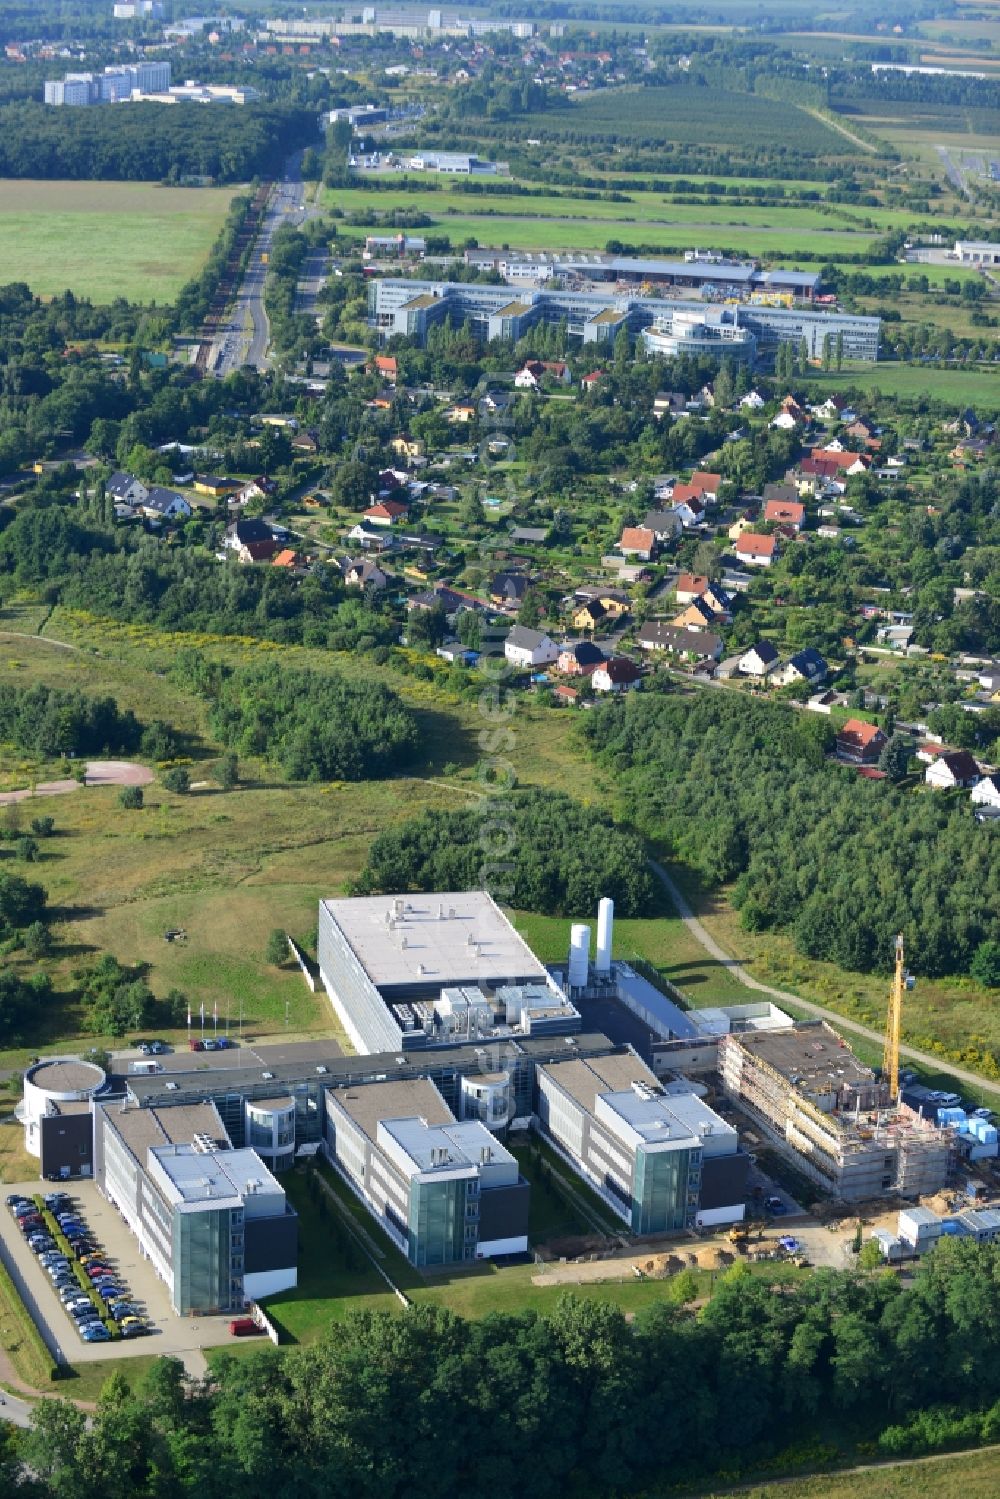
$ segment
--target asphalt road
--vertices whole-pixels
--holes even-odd
[[[782,1003],[790,1004],[809,1014],[826,1020],[837,1029],[858,1035],[882,1048],[885,1040],[884,1033],[847,1018],[836,1011],[806,1000],[796,994],[767,985],[753,978],[743,966],[722,948],[697,918],[679,888],[662,866],[652,859],[649,865],[666,890],[681,920],[704,949],[737,980],[751,989]],[[899,1047],[901,1057],[918,1062],[939,1074],[946,1074],[970,1086],[996,1091],[996,1084],[983,1076],[959,1067],[939,1057],[904,1044]]]
[[[306,207],[305,191],[300,171],[301,153],[296,153],[286,164],[283,180],[274,185],[243,281],[237,293],[230,318],[220,331],[216,346],[217,358],[213,371],[221,378],[243,367],[251,366],[262,372],[268,368],[269,324],[264,305],[264,288],[268,267],[262,256],[269,255],[275,231],[283,224],[298,226],[316,211]]]

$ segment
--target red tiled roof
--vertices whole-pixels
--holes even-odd
[[[722,474],[705,471],[697,470],[692,473],[691,484],[699,494],[710,493],[717,493],[718,489],[722,482]]]
[[[676,587],[676,593],[688,592],[699,595],[709,587],[709,578],[705,576],[682,573],[678,576]]]
[[[776,538],[772,536],[766,536],[751,532],[743,532],[736,544],[736,552],[752,556],[774,556],[776,549]]]
[[[853,740],[858,746],[864,748],[869,746],[882,732],[878,725],[852,718],[845,723],[839,732],[837,737]]]
[[[624,527],[618,546],[622,549],[632,549],[644,551],[651,551],[655,542],[655,537],[653,531],[640,527]]]
[[[798,502],[775,500],[768,500],[765,505],[764,518],[765,522],[787,522],[794,525],[803,523],[805,515],[805,506]]]

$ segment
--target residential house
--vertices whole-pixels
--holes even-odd
[[[475,405],[469,402],[459,402],[450,407],[445,413],[446,420],[452,425],[463,425],[472,422],[477,414]]]
[[[748,514],[744,512],[729,528],[727,534],[730,540],[734,542],[738,541],[745,532],[753,530],[755,524]]]
[[[778,651],[772,642],[763,638],[739,657],[739,669],[742,674],[762,681],[777,668],[780,658]]]
[[[685,573],[681,573],[678,577],[675,589],[676,600],[678,604],[683,605],[691,603],[702,595],[709,586],[709,579],[707,575],[697,575]]]
[[[852,717],[842,727],[836,735],[836,755],[838,759],[857,765],[876,765],[887,742],[887,737],[879,726]]]
[[[795,484],[787,480],[783,482],[772,482],[765,484],[762,497],[765,504],[772,499],[785,502],[793,502],[799,499],[799,491]]]
[[[535,545],[544,544],[549,534],[549,527],[533,527],[515,526],[510,533],[511,540],[516,543]]]
[[[231,523],[227,528],[223,544],[225,548],[235,553],[242,563],[246,564],[270,560],[280,548],[271,530],[265,522],[259,519],[239,519]]]
[[[720,637],[711,633],[680,628],[662,621],[651,621],[642,625],[637,635],[637,642],[642,649],[650,651],[662,651],[688,660],[708,658],[716,660],[720,657],[723,643]]]
[[[425,445],[421,440],[401,435],[392,439],[390,446],[392,450],[396,455],[404,460],[412,463],[424,457]]]
[[[607,610],[598,598],[584,602],[575,608],[572,615],[573,627],[579,630],[587,630],[592,632],[599,628],[607,626],[609,617]]]
[[[723,478],[721,474],[698,469],[692,473],[691,484],[697,495],[708,505],[716,503]]]
[[[440,646],[436,648],[435,654],[442,659],[452,664],[458,663],[468,666],[474,665],[479,658],[479,652],[466,647],[457,639],[447,640]]]
[[[814,415],[825,421],[837,421],[847,408],[846,398],[840,395],[835,394],[828,397],[821,403],[810,408]]]
[[[653,417],[660,421],[665,415],[676,417],[685,415],[687,411],[687,398],[684,393],[675,391],[658,392],[654,397],[653,410]]]
[[[714,611],[704,599],[700,597],[693,600],[671,621],[674,627],[699,631],[713,626],[718,623]]]
[[[585,393],[595,388],[604,376],[604,372],[599,369],[584,375],[580,382],[580,388]]]
[[[800,494],[843,494],[846,489],[846,482],[841,469],[833,455],[823,458],[811,455],[802,458],[798,466],[798,488]]]
[[[710,583],[700,596],[701,601],[707,604],[712,610],[717,623],[731,623],[733,600],[732,596],[718,584]]]
[[[621,537],[617,545],[624,556],[635,556],[645,561],[651,560],[656,548],[656,539],[653,532],[643,527],[627,527],[623,529]]]
[[[684,530],[701,525],[705,516],[705,502],[692,485],[678,484],[674,488],[672,497],[673,501],[672,512],[680,518]]]
[[[793,401],[790,405],[784,405],[768,424],[771,428],[784,431],[798,430],[805,425],[805,416]]]
[[[969,751],[961,750],[941,754],[925,771],[925,783],[937,789],[974,788],[981,776],[980,768],[974,757]]]
[[[598,646],[588,640],[574,643],[564,643],[561,647],[556,667],[560,673],[566,675],[589,675],[604,662],[605,656]]]
[[[827,664],[822,656],[813,647],[807,647],[794,655],[774,673],[772,680],[776,685],[785,686],[800,682],[806,682],[812,685],[818,685],[824,681],[828,672]]]
[[[760,411],[766,404],[765,399],[757,390],[753,389],[740,398],[739,404],[742,409],[754,411]]]
[[[619,693],[626,692],[636,687],[642,676],[642,669],[626,657],[613,657],[597,668],[591,676],[591,681],[596,692],[608,692]]]
[[[363,522],[359,522],[348,531],[346,539],[359,545],[366,550],[380,551],[391,548],[395,545],[386,528],[370,528]]]
[[[317,452],[319,447],[317,433],[310,431],[299,431],[291,440],[291,447],[295,453],[313,454]]]
[[[914,634],[914,625],[893,624],[880,626],[876,631],[876,638],[878,642],[887,645],[890,649],[908,651]]]
[[[114,501],[132,506],[141,506],[149,492],[148,488],[138,477],[122,472],[114,472],[106,484],[106,493]]]
[[[559,648],[545,633],[516,624],[507,636],[504,646],[504,654],[506,659],[516,666],[523,668],[542,666],[557,662],[560,653]]]
[[[665,501],[671,499],[677,482],[676,474],[660,474],[654,476],[650,481],[654,499],[661,504]]]
[[[479,401],[479,413],[481,417],[504,414],[513,406],[515,399],[512,392],[502,391],[488,391]]]
[[[833,462],[840,473],[849,477],[867,472],[872,460],[868,455],[845,449],[830,443],[827,447],[814,449],[812,455],[812,460],[828,460]],[[803,460],[803,464],[808,460]]]
[[[537,390],[541,386],[543,378],[547,376],[563,384],[569,384],[572,378],[568,367],[564,362],[529,360],[515,376],[514,384],[517,389]]]
[[[492,602],[499,607],[517,605],[521,603],[527,594],[531,581],[525,574],[513,571],[504,571],[495,576],[490,585],[490,597]]]
[[[277,486],[274,481],[265,476],[261,475],[249,481],[238,489],[230,498],[230,504],[246,504],[256,501],[266,499],[275,493]]]
[[[574,707],[579,704],[579,690],[565,684],[558,684],[552,690],[552,697],[563,706]]]
[[[864,417],[858,417],[845,427],[842,435],[860,442],[868,447],[877,449],[880,445],[877,434],[878,429]]]
[[[682,517],[673,511],[651,510],[647,514],[642,524],[644,529],[651,530],[660,545],[675,540],[683,531]]]
[[[194,481],[194,489],[198,493],[216,498],[233,494],[241,487],[238,481],[225,476],[213,475],[196,475]]]
[[[613,620],[623,618],[630,610],[630,601],[627,595],[613,590],[601,585],[582,585],[575,590],[574,598],[584,603],[593,600],[599,601],[605,609],[608,619]]]
[[[391,355],[376,355],[374,359],[374,371],[389,384],[394,386],[398,378],[398,363],[396,357]]]
[[[739,561],[749,566],[770,567],[779,555],[778,538],[773,535],[764,535],[750,531],[743,532],[734,546],[735,554]]]
[[[296,571],[302,569],[303,563],[299,553],[292,548],[284,548],[276,553],[271,560],[271,566],[280,568],[290,571]]]
[[[970,801],[975,804],[1000,809],[1000,773],[992,773],[981,777],[973,788],[970,797]]]
[[[347,561],[343,567],[343,575],[346,586],[363,588],[370,587],[378,591],[384,589],[387,583],[387,575],[372,561],[361,558]]]
[[[139,507],[145,517],[152,520],[171,520],[188,518],[192,513],[192,506],[182,495],[160,486],[152,486],[148,489],[145,499],[140,502]]]
[[[765,503],[763,517],[764,523],[773,523],[788,527],[796,534],[801,530],[805,520],[805,506],[798,500],[793,501],[774,499],[768,499]]]
[[[401,501],[390,499],[376,501],[363,512],[363,521],[370,526],[390,527],[401,521],[405,520],[408,514],[408,506]]]

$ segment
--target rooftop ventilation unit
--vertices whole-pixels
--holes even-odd
[[[392,913],[395,918],[399,919],[403,917],[405,908],[403,899],[397,897],[393,899],[392,908]]]
[[[261,1075],[262,1079],[270,1081],[274,1079],[274,1073],[270,1071],[263,1071]]]
[[[174,1081],[166,1081],[165,1086],[166,1090],[175,1091],[178,1089],[178,1084]]]
[[[317,1074],[322,1075],[328,1074],[329,1068],[325,1065],[318,1065],[315,1070]]]

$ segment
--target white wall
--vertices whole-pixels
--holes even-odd
[[[696,1215],[695,1224],[697,1228],[703,1228],[740,1222],[745,1219],[745,1205],[741,1203],[710,1210],[699,1211]]]
[[[295,1288],[297,1284],[297,1267],[292,1266],[261,1272],[252,1273],[244,1275],[244,1290],[248,1299],[258,1300],[285,1290]]]
[[[481,1259],[493,1257],[527,1252],[528,1246],[527,1234],[489,1241],[480,1241],[477,1245],[477,1259]]]

